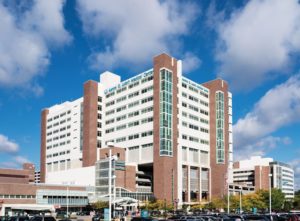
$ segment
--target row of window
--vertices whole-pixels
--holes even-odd
[[[57,122],[52,125],[48,125],[47,128],[47,129],[51,129],[53,127],[64,124],[66,122],[72,121],[71,120],[71,118],[66,119],[68,120],[63,120],[59,122]]]
[[[106,103],[106,107],[108,107],[115,104],[116,103],[119,103],[125,100],[126,100],[127,96],[125,95],[121,97],[117,99],[116,98],[116,102],[114,100]],[[145,93],[149,91],[153,90],[153,86],[150,86],[141,90],[141,94]],[[133,102],[129,104],[128,103],[128,108],[130,108],[138,105],[139,103],[139,101],[134,101],[136,102]],[[128,98],[131,98],[135,96],[139,95],[139,92],[133,92],[133,93],[128,95]]]
[[[209,121],[205,119],[199,117],[192,114],[187,114],[186,112],[182,112],[182,116],[185,117],[190,117],[188,118],[196,121],[200,121],[200,122],[205,124],[209,124]]]
[[[127,118],[127,115],[125,114],[120,116],[119,116],[115,119],[117,120],[111,119],[106,121],[106,125],[113,123],[116,121],[117,122],[123,120]],[[141,112],[141,114],[145,114],[145,113],[153,111],[153,107],[151,106],[152,107],[147,107],[142,109]],[[128,117],[131,117],[139,115],[138,112],[139,111],[135,111],[133,112],[128,114]]]
[[[141,137],[153,136],[151,135],[153,135],[153,131],[146,131],[139,134],[140,133],[138,133],[130,135],[126,138],[125,136],[123,137],[116,138],[116,140],[110,140],[106,142],[112,142],[116,141],[116,143],[125,142],[123,141],[137,139]]]
[[[116,93],[114,91],[110,93],[107,94],[106,97],[107,98],[114,96],[115,94],[118,94],[122,92],[127,90],[127,86],[123,86],[123,87],[118,89],[117,91],[116,89]],[[147,77],[142,78],[141,81],[141,83],[144,83],[150,81],[154,80],[153,79],[153,74]],[[132,89],[134,87],[138,86],[140,83],[139,81],[137,81],[133,83],[129,85],[128,84],[128,89]]]
[[[193,102],[199,103],[199,99],[200,100],[200,104],[201,104],[208,107],[208,103],[207,102],[197,98],[191,95],[188,95],[184,92],[182,92],[182,96],[189,99],[190,100],[195,101]]]
[[[60,117],[62,117],[66,115],[67,114],[71,114],[71,110],[68,111],[63,113],[62,113],[59,115],[54,116],[53,118],[50,118],[46,121],[48,122],[52,122],[50,121],[55,120],[59,118]]]
[[[59,136],[54,137],[49,139],[47,139],[47,143],[61,139],[63,139],[63,138],[71,136],[71,133],[66,133],[68,134],[63,134]]]
[[[182,87],[184,88],[188,88],[189,90],[199,94],[206,98],[208,98],[208,94],[200,90],[200,93],[199,90],[194,87],[193,88],[190,84],[188,87],[186,83],[182,83]]]
[[[10,194],[12,195],[4,194],[6,195],[0,195],[0,199],[34,199],[37,197],[34,195],[14,195]]]
[[[66,170],[67,168],[67,170],[71,168],[71,160],[69,159],[66,160],[56,161],[52,163],[47,163],[47,167],[46,168],[47,172],[57,171],[62,170]]]
[[[119,112],[124,111],[127,107],[127,105],[122,105],[124,106],[118,107],[118,108],[107,111],[106,111],[105,115],[106,113],[106,116],[108,116],[117,112]],[[141,100],[141,104],[144,104],[153,100],[153,96],[151,96],[146,98],[145,98]],[[139,101],[134,101],[136,102],[133,102],[129,104],[128,103],[128,108],[131,108],[135,106],[139,105]]]
[[[201,109],[200,108],[200,112],[199,109],[199,108],[193,105],[188,104],[184,102],[182,102],[182,106],[187,108],[187,107],[192,110],[196,112],[199,112],[202,114],[206,115],[207,117],[208,115],[208,111]]]
[[[139,120],[128,123],[127,125],[125,124],[120,125],[116,127],[116,131],[128,128],[140,125],[140,124],[144,124],[149,122],[153,122],[153,117],[150,117],[142,119],[141,120],[140,122]],[[115,131],[114,128],[110,128],[106,130],[106,133],[110,133]]]
[[[59,146],[63,146],[67,144],[70,144],[71,142],[72,141],[68,140],[65,142],[66,141],[58,143],[52,145],[48,145],[46,148],[48,149],[55,148]]]
[[[145,144],[142,144],[141,147],[143,148],[153,147],[153,143],[149,143]],[[140,146],[137,145],[137,146],[128,147],[128,151],[129,150],[139,149]]]
[[[190,136],[183,134],[182,137],[183,140],[188,140],[194,142],[208,145],[209,143],[209,141],[197,138],[197,137]]]
[[[198,125],[188,124],[187,122],[183,121],[182,124],[184,127],[187,127],[194,130],[198,130],[199,132],[199,130],[204,133],[209,133],[209,130],[208,129],[197,126]]]
[[[59,156],[67,154],[70,154],[70,150],[66,150],[68,151],[62,151],[58,153],[49,154],[45,157],[47,158],[50,158]]]
[[[153,131],[146,131],[148,132],[143,132],[141,133],[141,137],[152,136],[153,135]],[[116,143],[125,142],[126,141],[126,137],[124,136],[125,137],[116,138]],[[131,136],[129,136],[128,139],[131,139],[129,137]]]

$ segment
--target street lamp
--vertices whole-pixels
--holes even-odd
[[[69,212],[69,187],[67,184],[67,203],[66,201],[67,207],[67,218],[69,218],[69,214],[68,216]]]
[[[242,189],[240,186],[240,192],[239,190],[240,194],[240,215],[242,212]]]
[[[272,174],[269,174],[269,212],[271,216],[272,212],[272,208],[271,201],[272,200],[271,195],[271,182]]]
[[[112,163],[113,159],[115,161],[119,158],[116,156],[112,156],[112,152],[111,147],[114,146],[110,143],[108,144],[109,148],[109,172],[108,177],[109,181],[108,185],[109,183],[109,192],[108,190],[109,198],[109,216],[108,221],[111,221],[112,210]],[[115,188],[114,190],[114,199],[115,197]],[[114,179],[115,177],[115,176],[113,177]],[[115,187],[115,182],[114,185]]]
[[[112,188],[111,177],[112,167],[111,160],[112,152],[110,147],[109,152],[109,172],[108,176],[109,182],[109,192],[108,190],[109,198],[109,214],[108,221],[111,221],[111,200],[112,202],[111,197],[111,186]]]

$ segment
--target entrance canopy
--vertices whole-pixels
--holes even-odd
[[[115,200],[112,198],[112,203],[116,204],[120,206],[129,206],[136,205],[138,202],[139,201],[133,198],[127,197],[116,197]],[[108,196],[104,196],[97,199],[100,201],[109,201],[109,197]]]

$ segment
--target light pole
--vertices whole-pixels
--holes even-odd
[[[242,212],[242,189],[240,186],[240,192],[239,190],[240,194],[240,215]]]
[[[66,201],[67,207],[67,219],[69,216],[68,217],[69,212],[69,187],[67,183],[67,203]]]
[[[271,216],[272,212],[272,206],[271,199],[272,201],[271,192],[271,182],[272,174],[269,174],[269,212]]]
[[[109,195],[109,214],[108,221],[111,221],[111,200],[112,202],[111,197],[111,186],[112,188],[111,177],[112,167],[111,162],[112,152],[110,148],[109,150],[109,172],[108,176],[109,182],[109,189],[108,193]]]

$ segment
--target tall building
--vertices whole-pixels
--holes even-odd
[[[270,186],[272,188],[276,188],[281,189],[284,194],[286,198],[294,198],[294,172],[291,166],[287,164],[281,162],[275,161],[271,158],[262,158],[259,156],[255,156],[248,159],[239,161],[234,163],[233,168],[233,183],[238,184],[245,186],[252,187],[256,190],[262,189],[269,190]]]
[[[146,174],[151,181],[151,190],[156,198],[181,203],[189,203],[195,201],[209,200],[213,196],[220,196],[226,194],[226,182],[229,178],[228,169],[232,164],[232,96],[228,89],[228,83],[221,79],[217,79],[203,84],[194,82],[182,75],[182,62],[166,54],[161,54],[153,58],[153,68],[124,81],[118,75],[108,72],[101,73],[99,82],[90,80],[84,83],[83,96],[75,101],[68,101],[42,110],[41,133],[41,182],[52,183],[70,183],[78,185],[95,185],[96,173],[95,164],[100,158],[100,149],[105,148],[108,142],[113,142],[115,146],[123,148],[125,164],[135,166],[135,183],[137,192],[141,190],[141,174]]]

